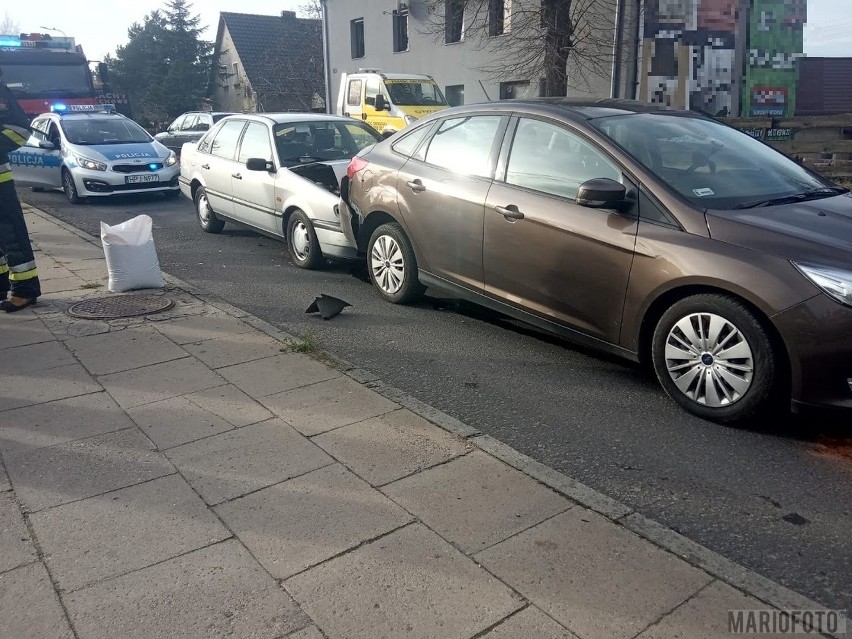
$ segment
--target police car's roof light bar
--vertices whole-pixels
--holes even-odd
[[[77,113],[81,112],[98,113],[116,113],[116,108],[114,104],[100,104],[96,105],[92,104],[73,105],[67,105],[63,103],[56,103],[50,106],[51,113]]]

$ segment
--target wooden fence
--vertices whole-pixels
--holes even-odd
[[[841,183],[852,184],[852,113],[827,116],[812,116],[788,118],[725,118],[723,121],[765,142],[828,178]]]

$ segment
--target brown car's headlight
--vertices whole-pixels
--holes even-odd
[[[852,306],[852,272],[830,267],[815,266],[793,262],[794,266],[807,278],[829,296],[846,305]]]

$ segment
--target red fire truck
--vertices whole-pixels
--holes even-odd
[[[75,44],[74,38],[62,37],[52,37],[46,34],[21,34],[17,35],[0,35],[0,67],[3,71],[3,80],[16,96],[24,111],[31,117],[50,111],[53,104],[98,104],[98,99],[88,61],[81,46]]]

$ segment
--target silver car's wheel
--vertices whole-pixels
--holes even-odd
[[[395,295],[402,287],[405,280],[405,260],[399,245],[394,238],[389,235],[383,235],[378,237],[371,250],[370,262],[374,280],[379,288],[388,295]]]
[[[310,254],[310,241],[307,227],[303,221],[298,221],[293,225],[292,234],[292,242],[294,253],[301,262],[307,260]]]
[[[325,261],[316,233],[308,217],[303,211],[296,209],[291,213],[286,226],[286,236],[289,255],[296,266],[306,269],[316,269],[322,266]]]
[[[209,233],[218,233],[222,231],[225,223],[215,216],[204,187],[198,187],[194,197],[199,224],[203,231]]]
[[[701,417],[722,422],[743,421],[774,406],[785,394],[784,374],[787,369],[782,351],[776,348],[764,324],[767,320],[740,300],[728,295],[708,293],[694,295],[675,302],[657,321],[652,338],[651,351],[653,366],[663,388],[680,406]]]
[[[754,374],[754,361],[751,347],[742,332],[731,321],[712,313],[694,313],[683,318],[671,328],[666,339],[665,354],[667,371],[675,385],[688,397],[697,403],[714,408],[730,405],[742,398],[750,388]]]
[[[412,246],[402,227],[397,222],[389,222],[381,225],[371,234],[367,249],[367,266],[371,281],[385,300],[398,304],[412,302],[422,296],[426,288],[419,282],[417,262]]]

